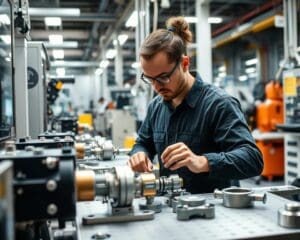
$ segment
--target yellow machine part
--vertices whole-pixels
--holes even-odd
[[[78,120],[79,124],[86,124],[92,127],[93,123],[93,118],[92,114],[79,114],[78,116]]]

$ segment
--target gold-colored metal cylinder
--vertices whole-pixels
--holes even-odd
[[[156,179],[154,174],[152,173],[142,173],[140,175],[142,182],[142,196],[147,197],[151,196],[155,196],[156,194]]]
[[[76,155],[77,159],[83,159],[84,157],[85,149],[85,145],[82,143],[77,143],[76,145],[75,143]]]
[[[81,171],[76,171],[76,180],[77,196],[77,200],[80,201],[87,201],[94,200],[95,196],[95,174],[93,171],[89,170],[85,170]]]

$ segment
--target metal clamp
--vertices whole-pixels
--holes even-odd
[[[230,187],[232,188],[226,188],[221,191],[217,189],[214,192],[214,197],[217,198],[223,199],[223,204],[225,207],[234,208],[244,208],[253,207],[254,203],[254,201],[260,201],[264,203],[266,202],[266,193],[260,194],[255,194],[253,190],[246,188]]]
[[[278,210],[278,224],[283,227],[292,228],[300,228],[300,203],[295,202],[291,202],[285,204],[284,208]]]
[[[190,195],[185,195],[187,196],[181,196],[177,198],[178,202],[177,203],[173,202],[173,212],[174,210],[174,205],[176,205],[177,219],[180,220],[188,220],[195,217],[204,218],[210,219],[215,217],[215,208],[213,204],[210,204],[206,203],[206,199],[202,197]]]

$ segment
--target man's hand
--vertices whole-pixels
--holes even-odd
[[[128,164],[131,168],[133,171],[138,172],[152,172],[152,171],[153,166],[150,160],[146,154],[147,153],[142,152],[138,152],[131,156],[131,157],[128,162]]]
[[[186,167],[191,171],[195,173],[205,172],[209,172],[209,166],[207,158],[203,156],[199,156],[194,154],[184,143],[180,142],[181,143],[176,143],[167,147],[164,151],[161,156],[165,168],[169,168],[171,170],[175,170],[185,166]]]

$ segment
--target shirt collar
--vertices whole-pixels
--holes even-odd
[[[200,91],[199,91],[203,85],[203,81],[198,73],[196,72],[191,71],[191,74],[195,77],[195,81],[192,87],[185,98],[186,103],[192,108],[194,108],[200,96]]]

